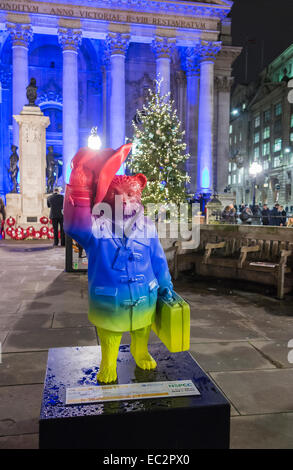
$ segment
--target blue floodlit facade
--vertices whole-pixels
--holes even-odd
[[[148,89],[158,77],[163,78],[164,92],[171,91],[186,135],[187,150],[192,155],[187,164],[187,170],[191,178],[190,193],[201,192],[223,191],[227,183],[229,151],[229,122],[231,74],[232,63],[241,51],[231,45],[231,21],[229,14],[233,3],[228,0],[219,0],[207,2],[155,1],[150,0],[133,2],[126,0],[122,3],[115,0],[96,1],[92,0],[82,1],[77,0],[48,3],[41,1],[7,1],[0,3],[0,195],[4,196],[12,189],[8,173],[11,144],[18,145],[18,126],[13,118],[13,114],[18,114],[26,103],[25,88],[32,77],[36,78],[38,90],[37,104],[50,120],[46,135],[46,147],[53,146],[56,160],[63,163],[59,168],[59,184],[67,183],[70,170],[70,160],[79,147],[85,146],[92,127],[96,125],[104,147],[116,148],[124,143],[126,137],[132,138],[132,122],[137,110],[141,108]]]

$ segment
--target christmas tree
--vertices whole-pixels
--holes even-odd
[[[184,163],[190,156],[185,153],[186,145],[183,140],[185,132],[181,130],[181,124],[178,118],[176,109],[174,107],[174,101],[170,99],[170,93],[163,95],[160,94],[160,89],[161,81],[156,81],[156,92],[149,88],[147,102],[143,107],[143,109],[137,112],[135,121],[133,121],[134,133],[132,154],[127,167],[134,173],[144,173],[148,180],[146,188],[144,189],[142,201],[144,205],[148,203],[173,203],[178,204],[186,200],[186,183],[190,180],[184,168]]]

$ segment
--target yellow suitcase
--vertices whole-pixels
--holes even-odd
[[[152,325],[152,329],[169,350],[171,352],[179,352],[189,350],[190,344],[190,308],[188,303],[182,298],[174,292],[172,301],[167,301],[161,298],[157,302],[157,308],[155,320]]]

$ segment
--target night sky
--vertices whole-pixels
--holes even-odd
[[[293,0],[234,0],[234,4],[232,10],[232,29],[233,45],[238,46],[244,46],[247,40],[249,40],[248,51],[248,81],[254,80],[260,72],[282,52],[293,43]],[[244,50],[241,55],[235,62],[233,73],[236,82],[245,82],[245,57]]]

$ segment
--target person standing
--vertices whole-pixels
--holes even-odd
[[[261,223],[261,218],[262,214],[261,207],[259,205],[255,205],[252,209],[254,220],[255,218],[255,225],[260,225]]]
[[[50,219],[51,217],[54,233],[54,242],[53,247],[58,246],[58,229],[60,225],[61,246],[65,246],[65,236],[63,228],[63,205],[64,199],[63,195],[59,194],[59,189],[55,187],[53,194],[47,198],[47,205],[50,209]]]
[[[267,204],[264,204],[261,212],[262,218],[262,224],[268,226],[266,225],[270,225],[270,211]]]
[[[271,212],[271,225],[275,226],[279,226],[280,224],[280,220],[279,205],[277,202]]]
[[[279,211],[280,211],[281,219],[280,218],[281,222],[280,225],[282,226],[286,226],[287,224],[286,218],[287,220],[287,215],[286,211],[283,206],[280,206]]]
[[[240,218],[243,224],[246,224],[251,225],[252,223],[253,214],[250,208],[248,207],[247,207],[241,212],[240,217]]]
[[[244,205],[243,201],[239,207],[239,213],[241,213],[245,208],[245,203]]]
[[[0,197],[0,239],[4,238],[4,226],[6,217],[6,213],[4,201]]]

